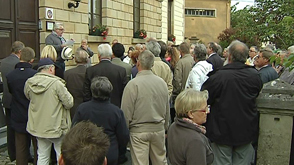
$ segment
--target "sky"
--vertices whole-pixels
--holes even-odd
[[[237,3],[238,1],[239,3],[237,6],[237,10],[243,9],[243,8],[247,6],[245,5],[254,5],[254,0],[232,0],[231,3],[231,5],[233,5]]]

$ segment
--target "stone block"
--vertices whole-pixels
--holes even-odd
[[[124,12],[118,11],[117,14],[117,18],[121,19],[122,20],[126,19],[125,18],[125,13]]]
[[[74,9],[75,12],[86,13],[88,13],[89,9],[88,8],[88,4],[84,3],[80,3],[78,8]]]
[[[117,35],[120,36],[125,36],[125,30],[121,28],[118,28]]]
[[[62,1],[61,3],[60,0],[40,0],[39,3],[40,1],[40,6],[43,6],[52,8],[63,9],[63,4],[63,0]],[[62,2],[62,5],[59,4],[61,4]]]
[[[85,34],[89,33],[88,25],[86,24],[75,24],[75,33],[87,33]]]
[[[69,19],[69,11],[59,10],[60,9],[55,9],[54,12],[56,13],[55,16],[55,20],[60,21],[68,21]]]
[[[89,19],[88,14],[83,14],[81,15],[82,19],[82,23],[84,23],[88,24],[89,23]]]
[[[102,8],[113,8],[113,1],[107,0],[106,1],[102,1]]]
[[[128,22],[128,27],[126,28],[130,29],[133,29],[133,22]]]
[[[45,38],[52,32],[40,32],[40,42],[41,44],[45,44]],[[41,50],[41,49],[40,48],[40,50]]]
[[[80,23],[82,20],[81,16],[82,18],[82,14],[81,13],[73,12],[69,12],[69,19],[70,17],[69,21],[72,22],[76,22]]]
[[[122,27],[124,28],[128,28],[128,22],[123,20],[122,21]]]
[[[112,26],[113,24],[114,19],[112,18],[102,18],[102,24],[108,26]]]
[[[121,10],[121,4],[118,2],[113,2],[113,4],[112,8],[116,10]]]
[[[111,33],[110,34],[114,36],[118,35],[118,28],[114,27],[111,27]]]
[[[73,39],[75,42],[75,44],[80,44],[82,39],[82,35],[80,34],[69,34],[69,36],[70,38],[68,39]]]
[[[46,8],[44,7],[40,7],[39,10],[39,19],[45,19],[46,15]],[[55,18],[54,14],[53,17]]]
[[[64,24],[65,32],[68,33],[74,33],[75,29],[74,23],[66,22],[62,23]]]

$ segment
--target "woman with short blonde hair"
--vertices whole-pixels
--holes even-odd
[[[169,128],[167,137],[168,145],[168,149],[169,157],[171,164],[176,165],[183,165],[202,164],[200,165],[212,164],[214,157],[209,141],[205,136],[206,130],[202,124],[206,122],[207,115],[209,112],[209,106],[207,105],[208,93],[207,91],[198,91],[194,89],[186,89],[179,94],[176,99],[175,102],[176,117],[173,124]]]
[[[55,62],[56,62],[57,58],[57,53],[55,49],[52,45],[46,45],[43,49],[41,53],[40,59],[41,57],[41,59],[45,58],[49,58]]]

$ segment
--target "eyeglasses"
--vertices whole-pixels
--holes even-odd
[[[64,29],[58,29],[56,30],[64,31]]]
[[[198,112],[209,113],[210,111],[210,105],[208,105],[204,108],[206,109],[196,110],[192,110],[192,114],[194,112]]]
[[[249,52],[255,52],[257,51],[249,50]]]

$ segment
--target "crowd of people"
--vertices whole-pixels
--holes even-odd
[[[254,164],[256,153],[256,144],[258,136],[258,114],[256,104],[256,99],[264,84],[274,80],[279,77],[290,84],[294,84],[293,72],[277,63],[272,64],[270,60],[272,56],[281,56],[284,60],[290,53],[294,53],[294,45],[287,50],[276,52],[271,45],[260,50],[255,46],[250,47],[239,41],[233,41],[228,48],[222,49],[216,42],[210,42],[206,45],[200,43],[190,44],[186,42],[176,45],[171,42],[167,43],[151,38],[144,44],[137,44],[126,51],[124,45],[115,40],[112,45],[106,44],[99,44],[98,49],[99,64],[91,66],[89,60],[94,54],[87,44],[87,40],[82,40],[81,46],[75,51],[74,56],[77,67],[65,71],[64,59],[62,55],[66,40],[62,36],[64,29],[63,24],[55,24],[53,32],[46,39],[46,45],[42,51],[37,66],[32,66],[35,56],[35,51],[18,40],[12,44],[11,55],[2,60],[0,69],[4,85],[3,100],[6,115],[8,152],[11,161],[16,160],[16,165],[27,165],[29,161],[39,165],[49,165],[50,161],[57,162],[61,165],[86,165],[103,164],[116,165],[124,163],[127,159],[125,155],[129,147],[133,165],[165,165],[169,162],[174,165],[210,164],[219,165],[228,164],[243,165]],[[32,156],[29,150],[32,143],[35,152]]]

